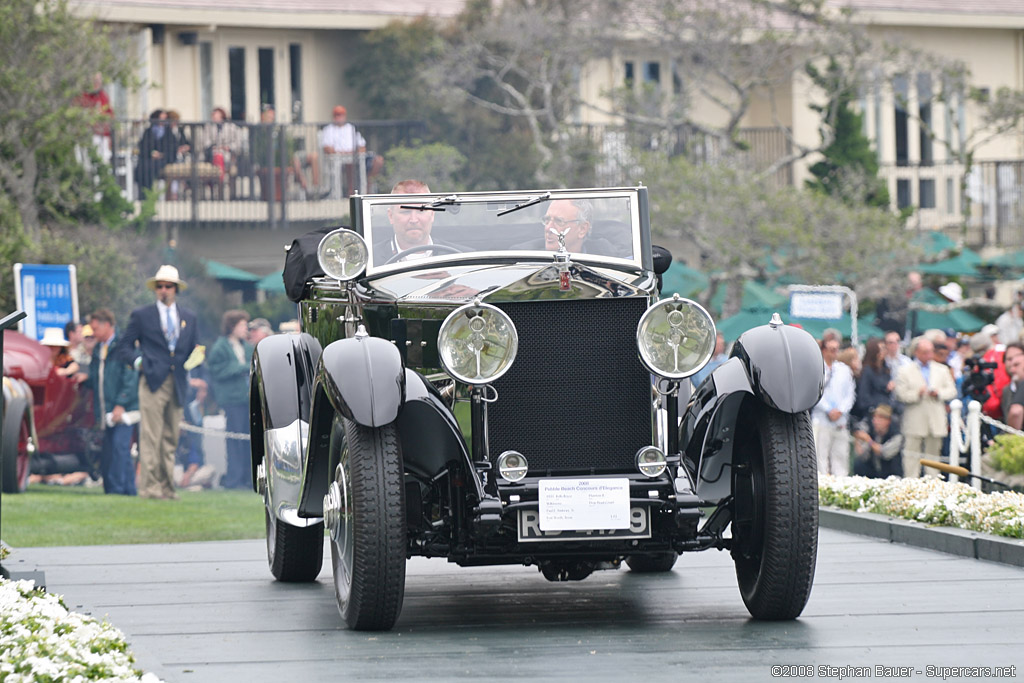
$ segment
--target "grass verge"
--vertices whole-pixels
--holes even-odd
[[[2,496],[2,532],[4,542],[13,547],[162,543],[263,538],[265,531],[262,499],[250,491],[226,490],[179,492],[180,500],[155,500],[103,494],[102,489],[32,485],[26,493]]]

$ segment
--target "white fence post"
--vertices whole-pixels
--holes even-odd
[[[970,470],[973,475],[981,475],[981,404],[977,401],[971,400],[968,405],[967,429],[969,435],[970,457]],[[981,488],[981,480],[973,477],[971,485],[980,490]]]
[[[963,439],[964,426],[962,408],[962,401],[959,399],[954,399],[949,403],[950,413],[950,431],[948,449],[948,461],[950,465],[957,465],[959,462],[959,456]],[[958,476],[953,474],[949,474],[949,479],[952,483],[958,481]]]

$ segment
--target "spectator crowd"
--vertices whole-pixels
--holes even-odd
[[[164,265],[147,282],[157,301],[134,310],[123,328],[109,309],[99,307],[89,315],[87,325],[72,320],[63,328],[47,328],[40,343],[50,349],[53,372],[74,382],[78,391],[91,400],[93,421],[100,443],[95,471],[33,476],[35,481],[68,485],[85,484],[102,485],[106,493],[175,500],[177,488],[197,489],[214,487],[250,489],[252,476],[248,435],[248,392],[250,365],[255,344],[274,333],[271,325],[264,317],[251,320],[244,310],[228,310],[222,316],[221,333],[208,352],[198,341],[196,315],[176,302],[178,293],[188,287],[174,266]],[[223,414],[226,428],[226,467],[218,468],[206,462],[202,436],[205,416]]]
[[[917,477],[936,474],[921,465],[922,458],[949,462],[950,403],[955,399],[980,401],[984,414],[1019,430],[1024,419],[1024,346],[1021,341],[1020,313],[1001,316],[1002,324],[990,324],[969,338],[938,329],[929,330],[905,343],[898,332],[887,332],[883,338],[869,337],[862,350],[842,344],[842,335],[836,330],[826,330],[819,341],[825,366],[824,391],[811,416],[819,472],[835,475],[888,476]],[[959,449],[953,448],[952,464],[958,464]]]

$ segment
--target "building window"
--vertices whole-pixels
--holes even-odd
[[[293,42],[289,47],[290,87],[291,95],[292,120],[295,122],[303,122],[303,116],[302,80],[301,76],[302,66],[302,46]]]
[[[674,60],[671,65],[673,93],[677,95],[681,93],[683,88],[683,84],[681,75],[679,71],[679,66]]]
[[[935,179],[925,178],[919,179],[919,208],[924,209],[932,209],[936,208],[935,184]]]
[[[212,55],[212,42],[204,41],[199,43],[200,88],[200,118],[204,118],[209,116],[213,107],[213,78]]]
[[[649,61],[644,63],[644,74],[643,72],[644,83],[660,84],[660,63],[655,61]]]
[[[933,122],[931,101],[933,96],[931,75],[927,73],[919,73],[917,79],[918,111],[920,122],[920,165],[932,165],[934,160],[932,128]]]
[[[901,210],[912,206],[911,197],[911,185],[909,179],[897,179],[897,209]]]
[[[229,47],[228,52],[231,119],[237,121],[245,121],[246,117],[245,57],[245,47]]]
[[[627,86],[631,86],[635,79],[634,66],[634,62],[630,61],[626,61],[624,64],[624,81]]]
[[[953,178],[946,178],[946,214],[952,214],[956,213],[954,187],[954,182]]]
[[[276,99],[274,75],[274,48],[258,48],[259,85],[260,92],[259,93],[261,109],[263,105],[269,105],[276,108]]]
[[[897,165],[904,166],[909,163],[909,151],[908,142],[909,134],[907,104],[909,97],[909,84],[905,75],[896,75],[893,80],[895,119],[895,160]]]

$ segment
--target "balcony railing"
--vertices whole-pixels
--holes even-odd
[[[377,121],[353,122],[366,141],[366,152],[326,153],[319,137],[325,124],[248,124],[227,122],[222,125],[190,122],[164,126],[160,132],[148,122],[122,120],[113,125],[111,163],[126,198],[139,203],[149,191],[157,193],[155,222],[169,226],[254,225],[284,227],[291,223],[331,220],[348,213],[348,198],[351,194],[389,190],[378,185],[376,156],[386,156],[388,150],[397,145],[407,145],[423,134],[424,126],[421,121]]]
[[[963,236],[966,244],[973,248],[989,246],[1002,247],[1024,247],[1024,197],[1021,190],[1024,177],[1024,160],[975,162],[966,177],[962,164],[951,163],[922,166],[886,166],[879,171],[888,184],[893,209],[914,208],[908,224],[918,230],[940,230],[959,238],[963,232],[966,206],[966,232]]]

